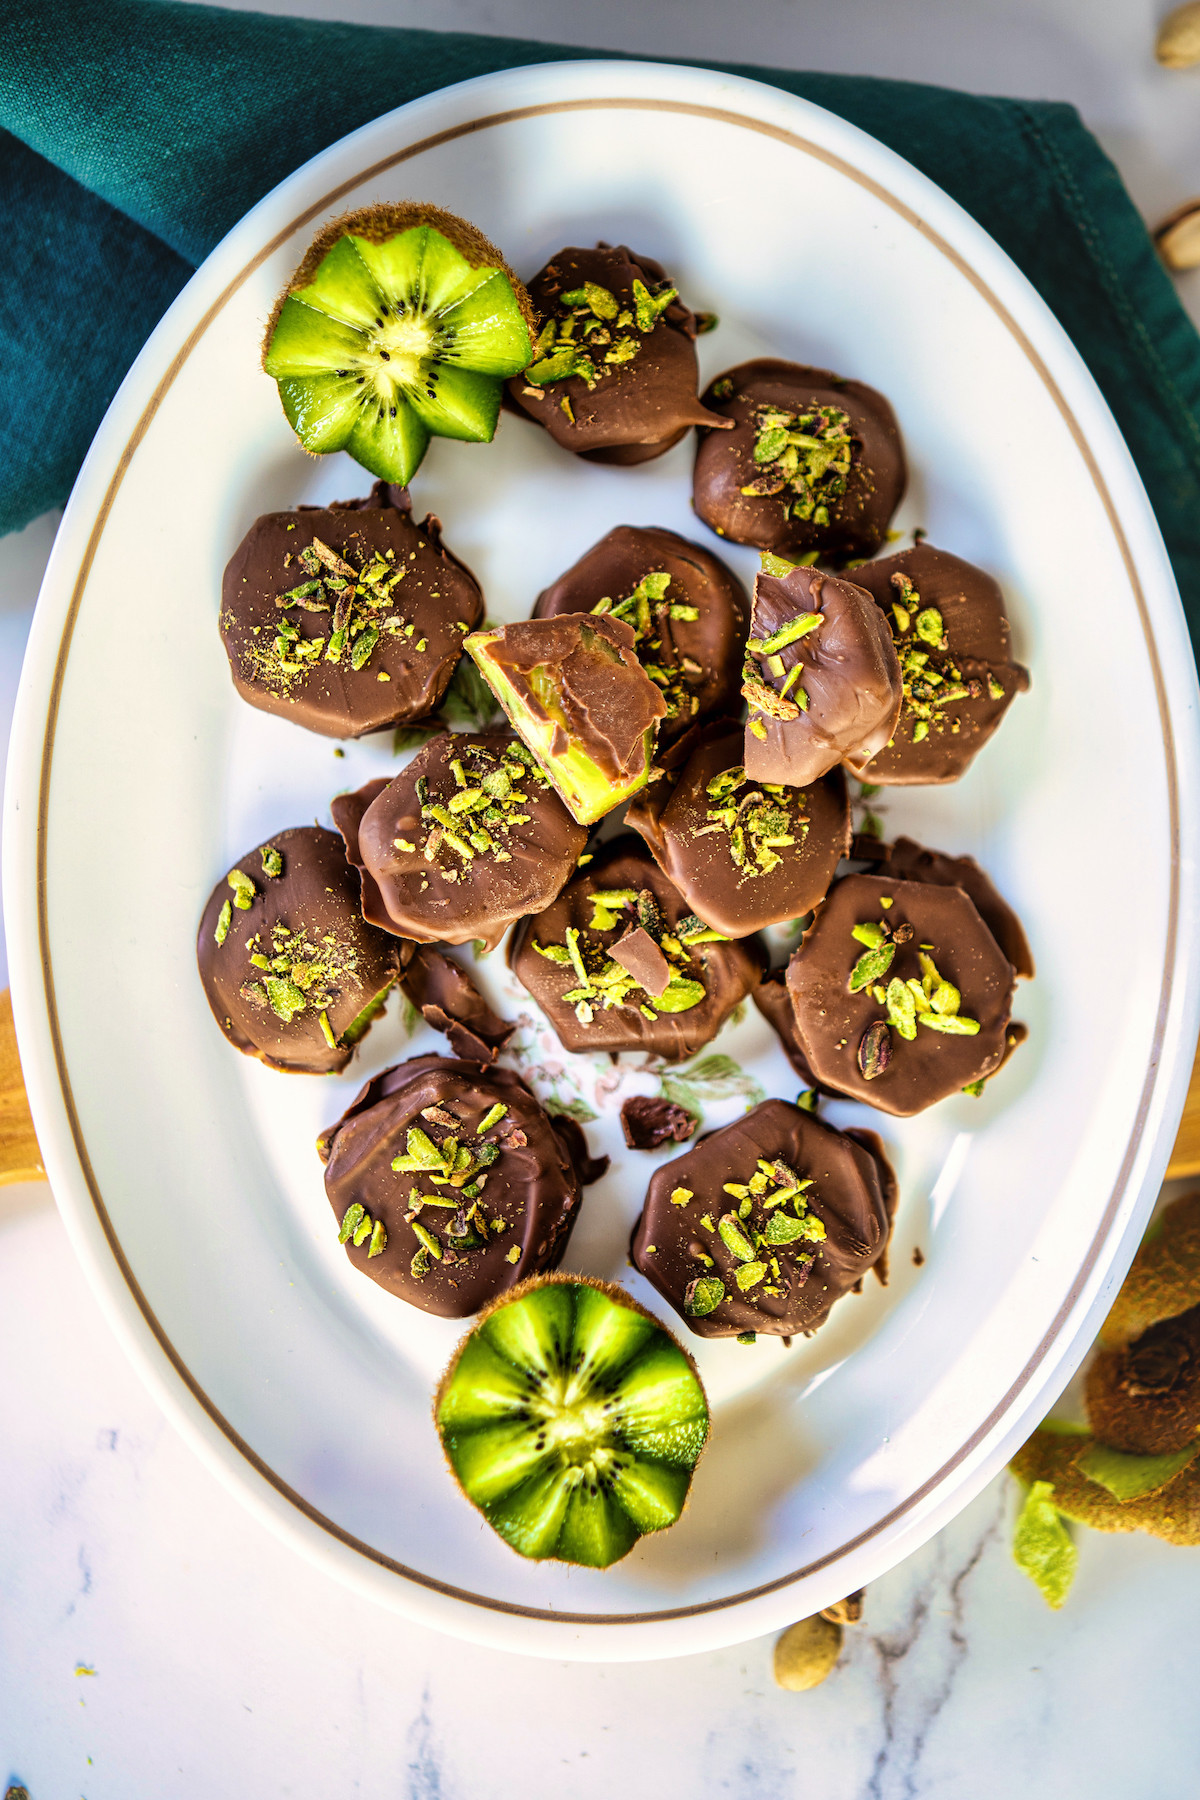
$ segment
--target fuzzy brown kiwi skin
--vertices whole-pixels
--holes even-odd
[[[525,287],[508,265],[497,247],[469,222],[432,204],[409,201],[397,203],[383,203],[345,213],[323,227],[273,306],[262,341],[261,359],[264,365],[285,299],[309,283],[322,260],[342,236],[352,233],[376,244],[417,226],[429,226],[440,232],[460,253],[472,267],[497,267],[508,279],[534,342],[541,325]]]
[[[492,1313],[548,1285],[587,1286],[600,1292],[614,1303],[641,1315],[665,1334],[683,1355],[704,1399],[707,1418],[704,1441],[697,1455],[696,1464],[707,1444],[711,1429],[711,1413],[706,1392],[694,1358],[662,1322],[618,1285],[580,1274],[557,1272],[532,1276],[504,1291],[483,1308],[457,1347],[439,1382],[433,1401],[433,1420],[441,1443],[442,1439],[438,1416],[441,1403],[467,1344]],[[443,1442],[443,1450],[457,1486],[458,1478]]]
[[[1138,1250],[1130,1269],[1098,1337],[1103,1346],[1119,1347],[1130,1343],[1154,1324],[1187,1311],[1200,1302],[1200,1191],[1179,1197],[1164,1209]]]

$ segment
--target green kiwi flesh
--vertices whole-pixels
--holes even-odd
[[[419,465],[432,435],[483,443],[494,436],[504,379],[523,370],[532,356],[532,314],[525,291],[491,244],[465,222],[430,206],[375,207],[348,215],[322,231],[276,306],[265,337],[263,367],[277,382],[284,412],[305,449],[317,455],[343,449],[378,478],[405,485]]]
[[[648,783],[656,736],[652,728],[643,735],[641,763],[625,781],[613,780],[571,735],[550,667],[540,665],[532,671],[529,682],[542,706],[542,716],[534,712],[490,653],[500,634],[483,630],[466,637],[465,647],[494,693],[511,724],[554,785],[573,817],[581,824],[593,824],[640,791]],[[565,738],[565,748],[554,747]]]
[[[691,1358],[665,1329],[618,1288],[574,1276],[550,1276],[519,1285],[496,1301],[465,1338],[440,1385],[433,1412],[441,1440],[459,1487],[503,1539],[520,1555],[603,1568],[626,1555],[641,1536],[673,1525],[684,1507],[694,1467],[710,1429],[706,1398]]]

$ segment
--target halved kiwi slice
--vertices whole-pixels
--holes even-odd
[[[527,293],[494,246],[469,223],[434,206],[406,203],[372,207],[347,214],[322,230],[276,304],[263,341],[263,368],[276,379],[285,413],[305,449],[317,455],[343,449],[380,479],[405,485],[419,465],[432,434],[478,442],[493,438],[504,380],[529,364],[536,321]]]
[[[707,1438],[710,1420],[704,1392],[691,1357],[663,1327],[619,1288],[578,1276],[557,1275],[532,1279],[506,1292],[486,1311],[458,1349],[438,1388],[433,1416],[459,1487],[510,1546],[524,1556],[605,1568],[627,1554],[641,1536],[673,1525],[684,1507],[694,1467]]]

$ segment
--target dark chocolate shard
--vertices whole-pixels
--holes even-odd
[[[788,967],[787,981],[800,1048],[821,1085],[898,1116],[909,1116],[994,1074],[1007,1054],[1015,971],[964,889],[871,875],[849,875],[835,882]],[[889,1025],[891,1060],[867,1080],[857,1058],[864,1035],[876,1022]]]
[[[573,816],[582,823],[594,822],[644,786],[648,777],[659,720],[666,716],[666,702],[637,659],[633,628],[605,615],[563,614],[553,618],[528,620],[472,634],[466,646],[499,700],[513,726],[556,787]]]
[[[458,944],[477,939],[494,948],[510,923],[548,905],[571,875],[586,842],[586,831],[573,820],[521,742],[503,733],[458,733],[434,737],[391,782],[370,782],[358,794],[338,796],[331,809],[346,842],[346,856],[360,870],[363,917],[382,929],[420,942]]]
[[[203,913],[197,940],[198,967],[210,1008],[230,1043],[272,1067],[289,1072],[338,1073],[347,1066],[413,947],[372,929],[361,916],[357,878],[347,865],[339,835],[316,826],[283,831],[245,856],[217,884]]]
[[[1029,673],[1013,658],[1009,623],[1001,590],[992,577],[966,561],[923,542],[908,550],[863,565],[854,571],[854,581],[872,595],[891,627],[901,667],[904,699],[890,742],[873,757],[864,778],[882,785],[943,783],[957,780],[998,727],[1016,694],[1029,688]]]
[[[455,1057],[489,1064],[506,1044],[516,1028],[515,1023],[502,1019],[490,1008],[466,970],[440,950],[427,945],[418,945],[400,982],[403,991],[430,1025],[446,1034]]]
[[[704,1337],[732,1337],[748,1331],[789,1337],[818,1328],[838,1298],[852,1290],[885,1253],[891,1226],[885,1183],[891,1172],[877,1138],[870,1147],[784,1100],[765,1101],[733,1124],[708,1135],[654,1173],[630,1248],[635,1266],[683,1316],[692,1331]]]
[[[969,896],[1019,977],[1032,980],[1035,972],[1033,955],[1020,920],[1014,910],[999,893],[987,872],[970,856],[954,856],[928,849],[909,838],[901,836],[890,846],[882,846],[884,867],[876,872],[895,875],[900,879],[961,888]]]
[[[666,991],[671,979],[671,967],[658,943],[641,926],[629,929],[609,950],[610,957],[636,979],[640,986],[653,997],[658,998]]]
[[[694,506],[699,517],[722,537],[792,559],[815,552],[834,564],[876,553],[907,484],[904,454],[896,417],[884,395],[860,382],[843,379],[825,370],[772,359],[758,359],[730,369],[710,383],[703,402],[734,422],[732,432],[701,431],[694,473]]]
[[[574,1122],[549,1118],[519,1076],[498,1064],[485,1069],[473,1061],[428,1056],[415,1058],[372,1077],[340,1119],[319,1136],[317,1148],[324,1162],[326,1191],[350,1261],[385,1288],[427,1312],[446,1318],[468,1317],[501,1292],[560,1263],[579,1207],[582,1180],[589,1178],[577,1159],[583,1138]]]
[[[742,764],[744,729],[739,722],[718,719],[696,728],[660,758],[665,773],[631,804],[626,822],[646,840],[659,865],[687,899],[698,918],[723,935],[739,939],[766,926],[804,916],[822,899],[849,844],[850,812],[844,776],[838,768],[804,789],[747,782]]]
[[[346,738],[426,718],[436,711],[461,653],[463,637],[483,619],[483,598],[475,578],[442,544],[439,521],[431,515],[419,525],[413,521],[407,491],[378,482],[366,500],[264,515],[255,522],[228,564],[223,581],[220,626],[237,692],[253,705],[328,736]]]
[[[593,461],[632,465],[661,455],[696,425],[724,429],[726,421],[697,398],[696,315],[678,298],[662,266],[651,258],[602,243],[593,250],[572,246],[559,251],[529,283],[531,301],[544,322],[534,364],[507,384],[505,405],[541,425],[560,446]]]
[[[682,1106],[660,1097],[648,1096],[634,1096],[624,1101],[620,1113],[621,1124],[627,1146],[631,1149],[653,1150],[668,1142],[684,1142],[694,1136],[699,1120]]]
[[[544,619],[567,613],[613,613],[634,629],[636,654],[661,688],[668,710],[659,727],[659,746],[673,742],[695,722],[717,713],[734,711],[740,704],[740,670],[749,622],[749,601],[739,581],[720,559],[700,545],[662,528],[616,526],[538,597],[534,617]]]
[[[887,743],[900,712],[902,689],[900,669],[887,621],[867,593],[849,581],[798,565],[776,575],[762,570],[757,578],[743,692],[749,704],[744,760],[748,779],[805,787],[840,762],[858,774]]]

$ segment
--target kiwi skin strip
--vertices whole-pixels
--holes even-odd
[[[405,484],[419,465],[432,434],[486,442],[494,435],[503,380],[523,368],[531,357],[539,322],[526,290],[494,245],[470,223],[436,206],[406,202],[356,210],[333,220],[318,235],[272,309],[261,346],[263,369],[277,381],[284,411],[304,450],[317,455],[344,448],[377,477]],[[482,284],[430,304],[425,275],[446,279],[450,269],[486,271]],[[409,321],[428,339],[424,352],[407,341],[400,350],[387,332]],[[386,254],[410,233],[411,276]],[[375,315],[377,304],[390,323],[385,331]],[[381,327],[382,344],[374,337],[371,326]]]
[[[434,1421],[455,1482],[510,1547],[526,1557],[608,1567],[629,1552],[641,1536],[673,1525],[684,1509],[694,1468],[710,1432],[708,1406],[694,1360],[661,1323],[619,1287],[572,1273],[533,1277],[495,1298],[456,1350],[434,1396]],[[592,1376],[582,1394],[560,1402],[559,1418],[575,1409],[592,1414],[575,1432],[557,1430],[548,1413],[531,1419],[528,1402],[538,1400],[538,1377],[568,1377],[581,1368],[581,1355],[592,1365]],[[545,1306],[519,1306],[541,1295]]]

